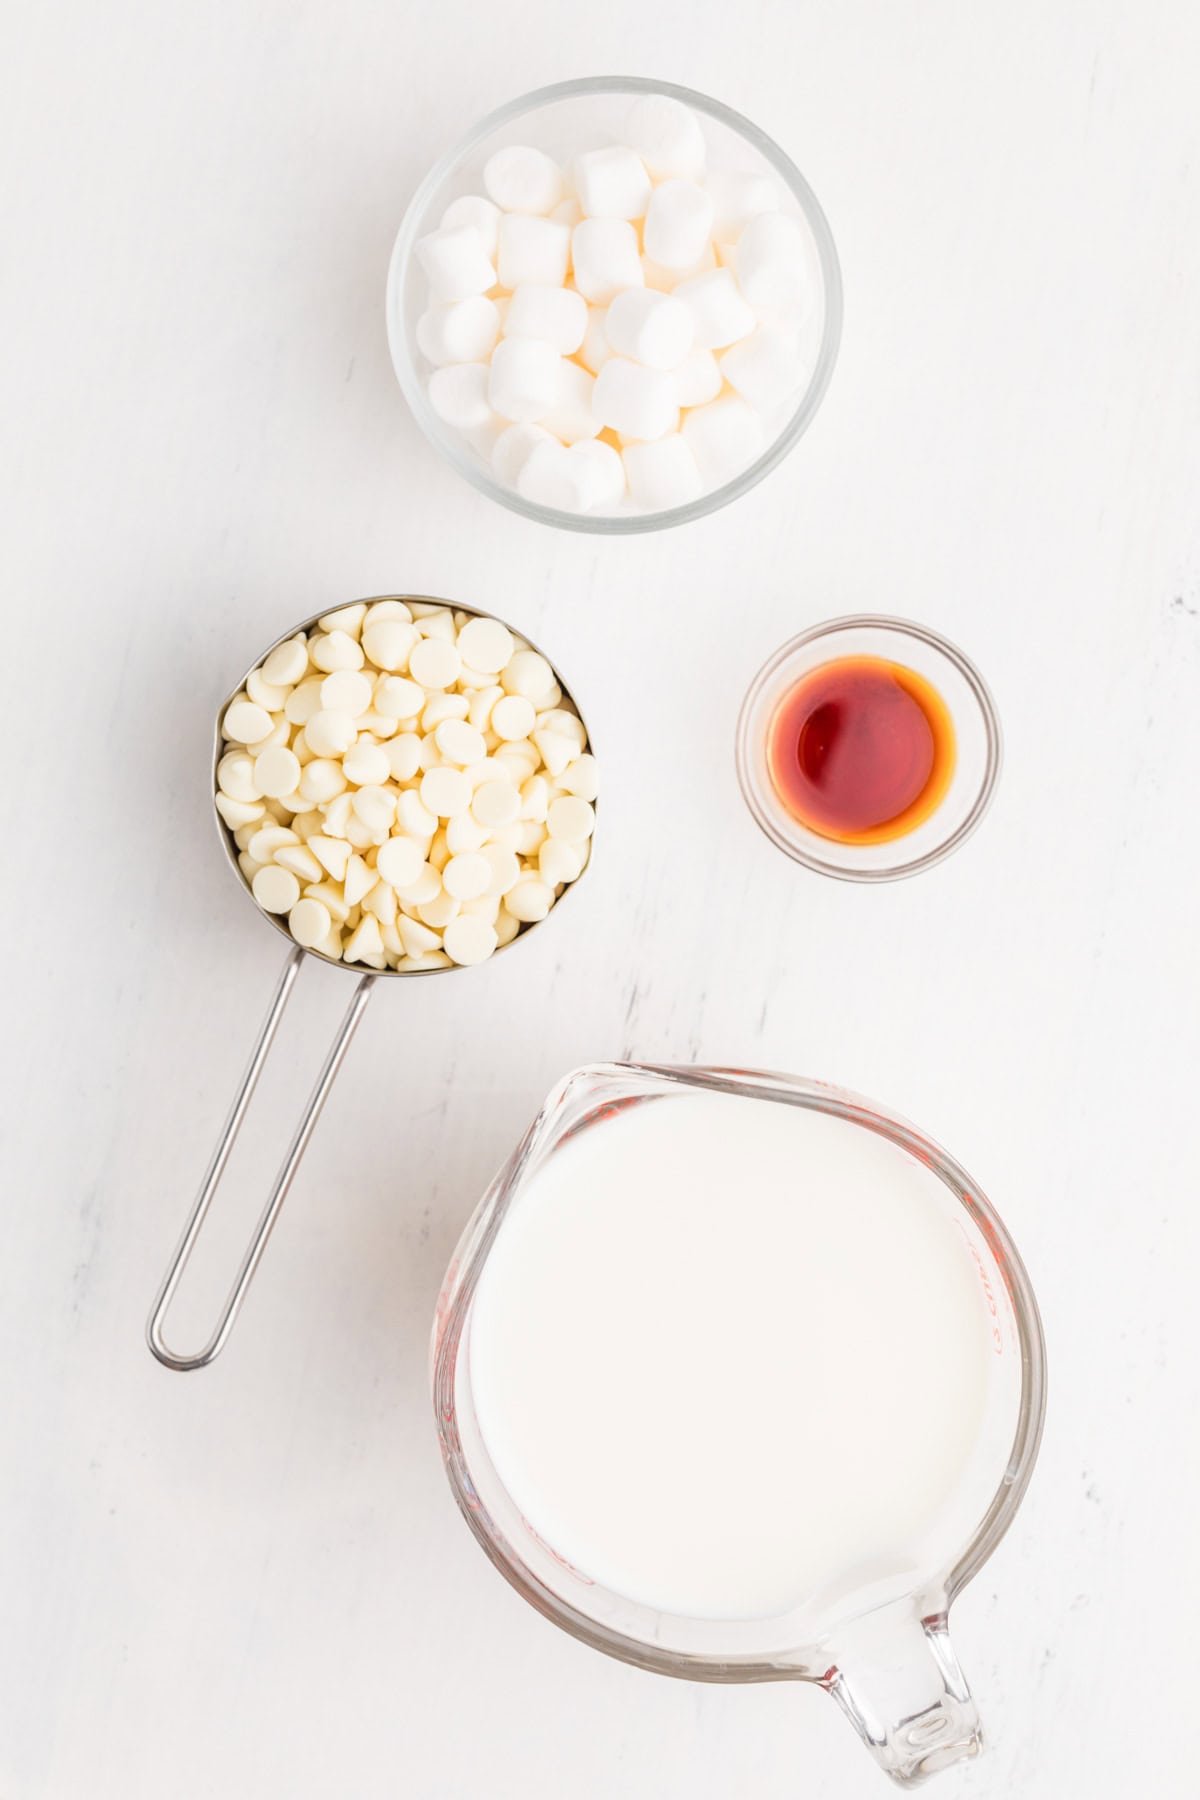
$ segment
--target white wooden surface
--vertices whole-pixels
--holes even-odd
[[[0,1794],[16,1800],[709,1800],[879,1796],[884,1783],[816,1690],[675,1685],[596,1657],[525,1610],[472,1545],[443,1484],[425,1391],[426,1329],[456,1232],[552,1080],[578,1060],[621,1055],[756,1062],[839,1080],[908,1113],[958,1153],[998,1204],[1027,1256],[1047,1319],[1053,1391],[1041,1467],[1010,1539],[957,1609],[957,1638],[991,1737],[985,1761],[941,1778],[943,1793],[1036,1800],[1187,1793],[1195,1634],[1197,1437],[1195,1092],[1200,428],[1200,16],[1187,0],[662,4],[240,4],[10,6],[5,26],[3,395],[5,1078]],[[542,530],[476,497],[429,452],[407,416],[387,363],[380,296],[393,232],[422,167],[484,109],[547,80],[620,69],[702,87],[752,115],[798,159],[830,214],[847,281],[845,345],[823,413],[787,465],[735,509],[676,534],[608,544]],[[142,1321],[280,964],[281,946],[235,891],[206,817],[211,710],[260,645],[310,610],[400,587],[491,605],[544,640],[578,687],[603,749],[608,784],[595,874],[535,947],[471,978],[377,993],[229,1351],[207,1374],[172,1377],[143,1348]],[[729,744],[741,690],[762,657],[801,625],[860,606],[920,617],[962,642],[993,682],[1007,730],[1008,763],[986,828],[948,865],[912,883],[862,890],[807,877],[766,844],[738,799]],[[307,968],[198,1286],[210,1307],[350,985]]]

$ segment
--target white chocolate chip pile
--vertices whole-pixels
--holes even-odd
[[[545,659],[499,621],[432,604],[386,599],[342,608],[272,650],[224,710],[215,804],[237,847],[239,866],[260,908],[286,917],[295,941],[332,959],[406,971],[479,963],[547,913],[588,862],[598,780],[582,722]]]
[[[430,299],[415,328],[419,348],[431,366],[427,396],[438,418],[461,433],[497,479],[532,503],[584,514],[652,513],[685,504],[727,483],[757,459],[783,428],[813,373],[810,323],[821,284],[815,252],[803,221],[783,209],[780,188],[768,174],[708,168],[704,131],[689,107],[666,95],[646,95],[631,105],[622,143],[583,150],[565,170],[540,149],[512,145],[490,156],[481,175],[488,195],[462,195],[415,248]]]

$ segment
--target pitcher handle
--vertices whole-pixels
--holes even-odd
[[[949,1637],[945,1612],[920,1618],[911,1600],[877,1609],[836,1632],[829,1643],[832,1662],[820,1682],[839,1704],[882,1769],[900,1785],[912,1786],[957,1761],[975,1757],[983,1746],[977,1710]]]

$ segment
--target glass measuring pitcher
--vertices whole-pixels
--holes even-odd
[[[579,1069],[561,1081],[474,1213],[445,1279],[434,1328],[432,1379],[443,1457],[454,1494],[477,1540],[507,1579],[538,1611],[595,1648],[659,1673],[710,1681],[810,1680],[832,1693],[883,1770],[906,1785],[981,1749],[979,1718],[947,1633],[948,1606],[1002,1537],[1026,1488],[1040,1437],[1045,1387],[1042,1331],[1028,1278],[1005,1228],[962,1167],[915,1129],[870,1103],[817,1083],[753,1071],[604,1064]]]

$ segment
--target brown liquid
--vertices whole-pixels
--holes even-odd
[[[873,655],[835,659],[806,673],[780,702],[769,727],[767,753],[772,783],[788,811],[804,826],[823,837],[850,844],[881,844],[908,834],[928,819],[947,794],[956,761],[955,733],[947,706],[932,684],[910,668]]]

